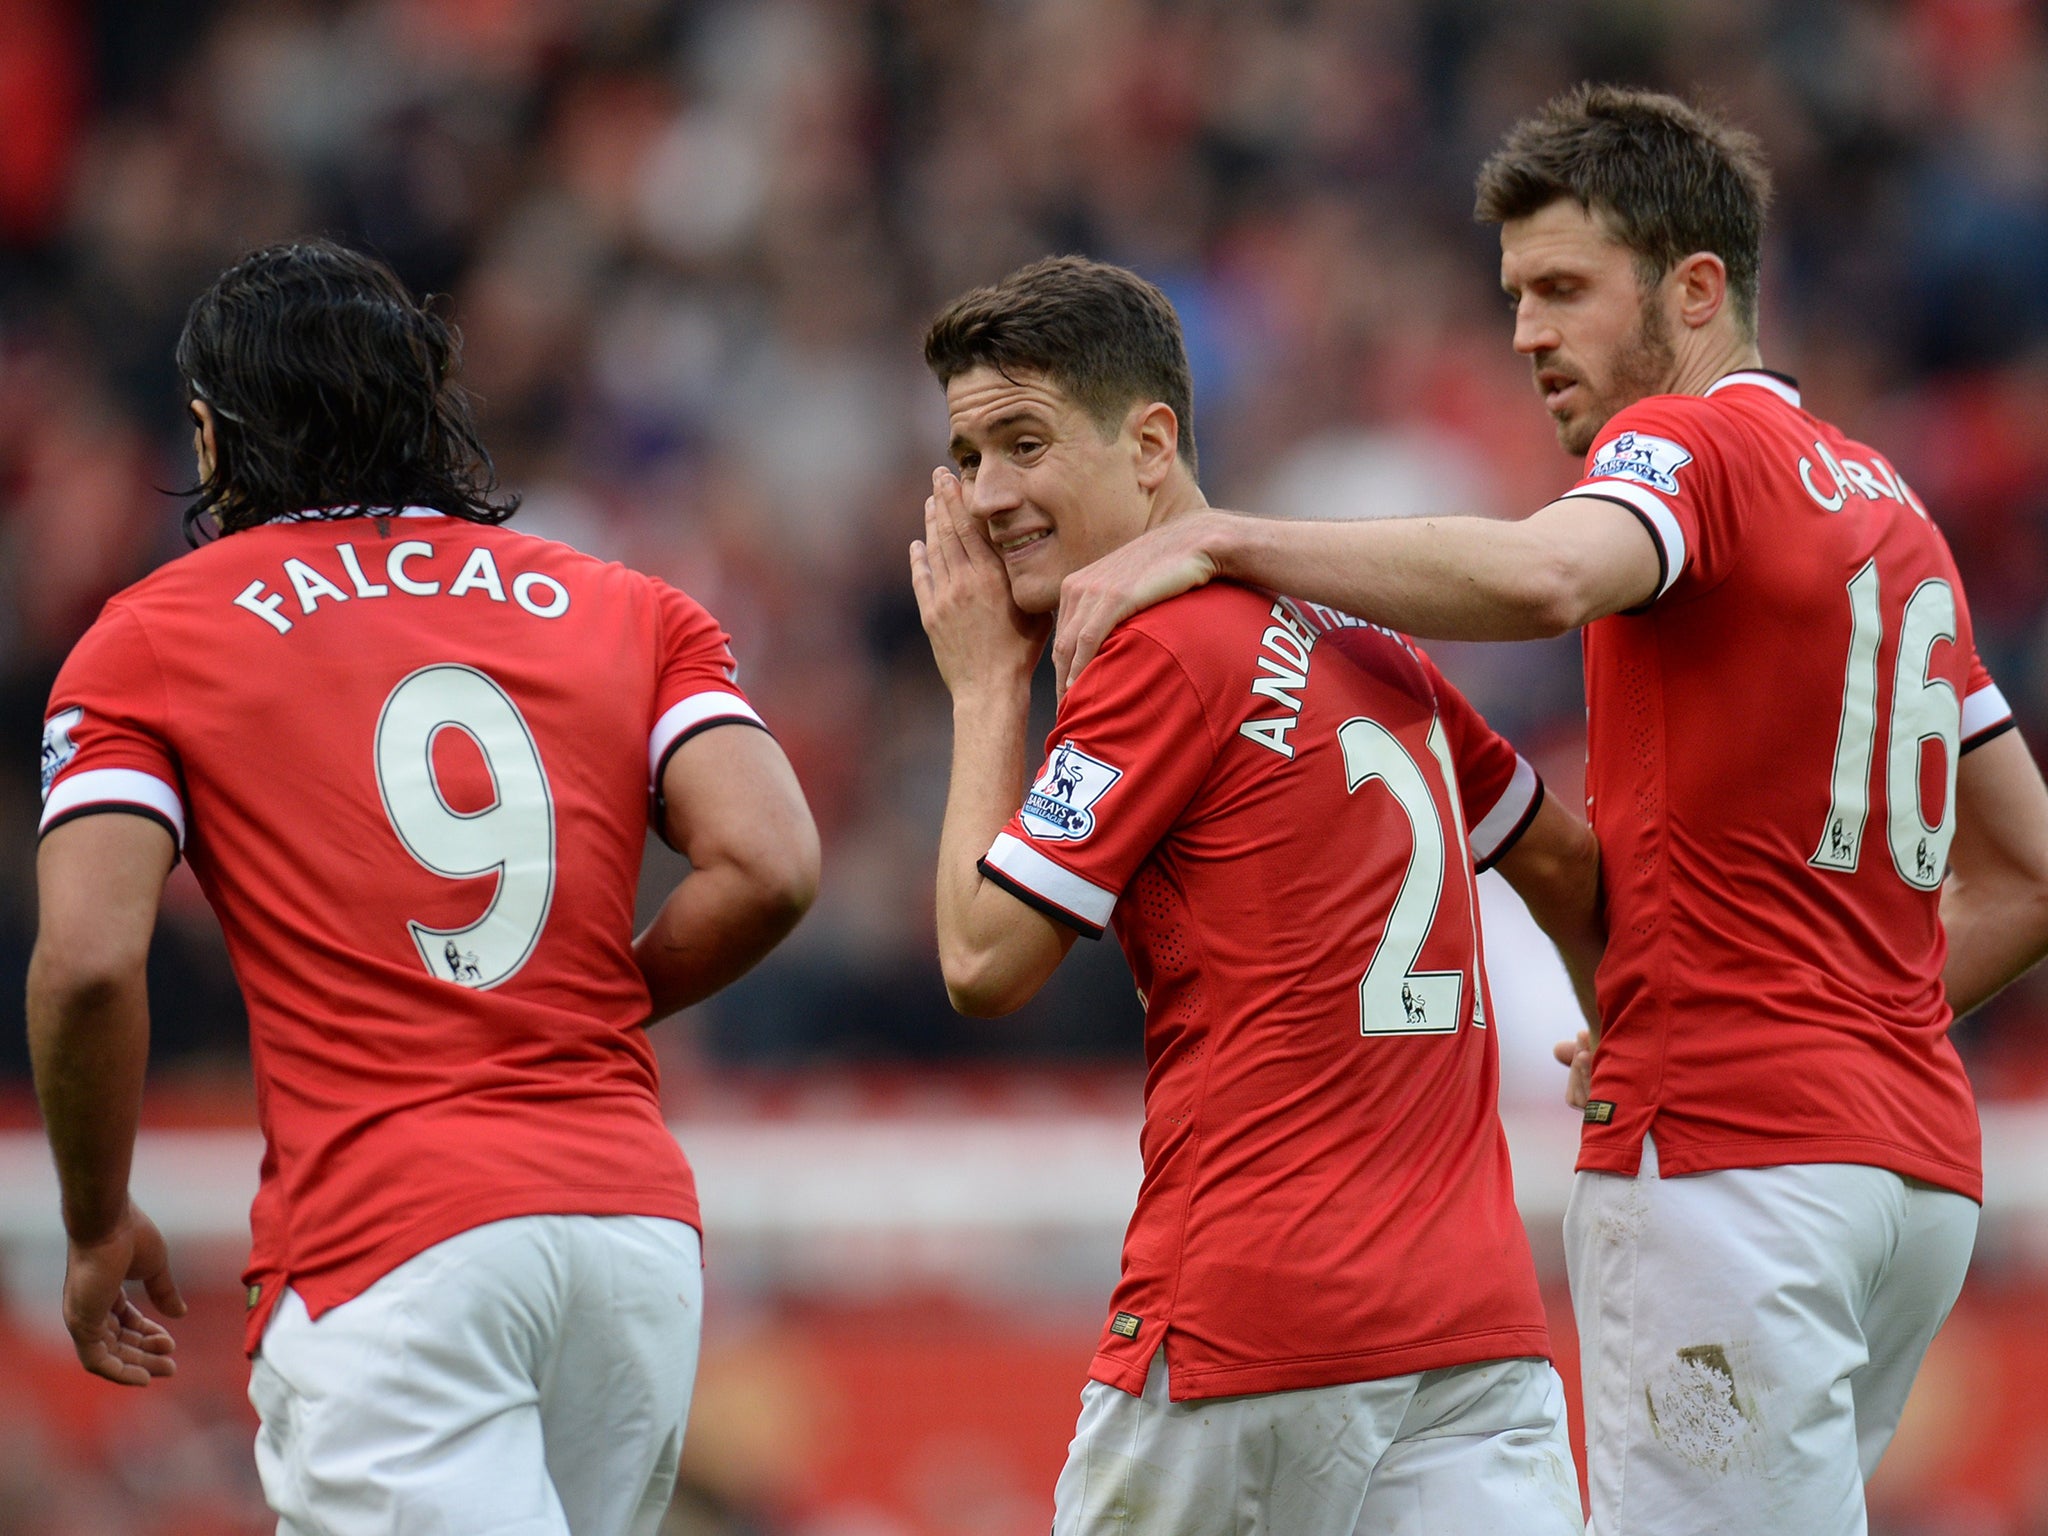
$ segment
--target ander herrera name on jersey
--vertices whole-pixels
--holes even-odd
[[[503,572],[489,546],[473,544],[459,560],[441,554],[432,540],[408,538],[369,554],[369,569],[354,541],[338,541],[331,547],[332,561],[286,557],[277,582],[253,580],[230,601],[280,635],[290,634],[297,621],[286,613],[292,603],[301,618],[315,614],[322,604],[383,599],[391,596],[464,598],[473,595],[502,604],[509,601],[536,618],[555,619],[568,612],[571,599],[567,588],[553,576],[535,571]],[[443,541],[451,549],[460,545]]]
[[[1297,727],[1318,634],[1341,629],[1375,629],[1406,645],[1401,635],[1327,606],[1280,596],[1270,608],[1272,623],[1264,632],[1255,658],[1260,675],[1251,680],[1249,692],[1265,706],[1277,706],[1282,711],[1241,722],[1238,733],[1290,761],[1295,754],[1289,735]]]

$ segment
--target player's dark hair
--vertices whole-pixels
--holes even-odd
[[[460,336],[379,260],[329,241],[305,240],[258,249],[229,267],[193,302],[177,345],[176,361],[189,396],[212,407],[217,457],[185,515],[187,537],[196,543],[208,516],[223,535],[291,515],[337,515],[418,506],[480,523],[501,524],[517,510],[518,497],[498,494],[493,466],[475,431],[467,396],[455,382]]]
[[[1163,402],[1173,411],[1179,426],[1177,452],[1192,473],[1197,465],[1190,371],[1178,317],[1164,293],[1128,269],[1075,256],[1042,259],[955,300],[932,321],[925,338],[924,359],[941,384],[982,365],[1011,378],[1021,369],[1041,374],[1077,402],[1105,432],[1114,432],[1133,402]]]
[[[1772,187],[1757,138],[1673,96],[1637,89],[1581,84],[1514,126],[1478,174],[1475,218],[1497,224],[1530,216],[1563,197],[1608,220],[1616,235],[1634,254],[1645,285],[1660,280],[1679,260],[1696,252],[1711,252],[1724,262],[1738,320],[1752,338],[1756,330],[1763,232]]]

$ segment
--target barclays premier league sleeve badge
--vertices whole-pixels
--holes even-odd
[[[1032,838],[1044,841],[1081,841],[1096,829],[1092,807],[1121,776],[1123,772],[1075,748],[1070,740],[1054,750],[1028,794],[1021,815],[1023,827]]]
[[[1620,434],[1601,448],[1588,478],[1624,478],[1636,481],[1666,495],[1676,495],[1679,488],[1676,474],[1694,458],[1683,446],[1666,438],[1628,430]]]
[[[45,724],[41,743],[40,766],[41,796],[46,801],[55,779],[72,760],[78,749],[70,734],[82,721],[84,710],[74,707],[51,717]]]

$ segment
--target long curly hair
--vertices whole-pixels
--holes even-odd
[[[210,522],[223,536],[284,517],[331,516],[419,506],[479,523],[503,523],[518,507],[519,497],[499,494],[491,460],[476,433],[468,398],[456,382],[460,336],[379,260],[330,241],[315,239],[268,246],[239,259],[193,302],[177,345],[176,362],[191,400],[206,402],[214,414],[215,460],[184,517],[188,540],[197,543]]]

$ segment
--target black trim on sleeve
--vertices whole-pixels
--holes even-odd
[[[749,716],[735,714],[711,717],[693,725],[678,735],[663,751],[651,779],[650,800],[650,822],[665,845],[672,847],[665,830],[665,799],[661,786],[668,762],[682,745],[707,730],[722,726],[741,725],[761,730],[774,737],[763,722]]]
[[[2009,716],[2000,722],[1984,729],[1960,744],[1958,756],[1966,755],[1999,736],[2018,727],[2016,718]]]
[[[182,856],[179,832],[173,822],[160,811],[133,802],[105,801],[76,806],[60,814],[39,829],[38,840],[58,827],[87,816],[108,813],[128,814],[152,821],[161,826],[172,838],[174,850],[174,861]]]
[[[1483,873],[1494,867],[1521,839],[1532,824],[1545,799],[1547,790],[1539,775],[1536,780],[1536,789],[1526,810],[1492,853],[1483,860],[1475,862],[1475,872]]]
[[[1018,899],[1046,916],[1074,929],[1083,937],[1099,941],[1104,930],[1024,886],[992,865],[984,858],[978,861],[977,867],[982,875]]]
[[[1659,569],[1656,591],[1646,602],[1619,612],[1632,616],[1647,612],[1663,595],[1671,578],[1668,553],[1661,535],[1647,514],[1640,508],[1625,500],[1588,488],[1573,493],[1580,499],[1597,499],[1607,501],[1626,510],[1638,520],[1648,534],[1657,553]]]

